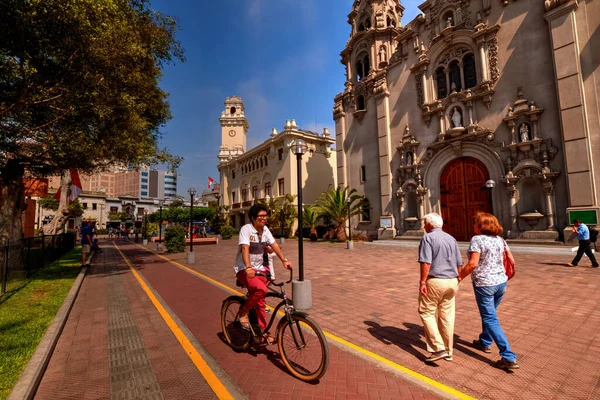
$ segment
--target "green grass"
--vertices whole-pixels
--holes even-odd
[[[81,248],[75,248],[60,259],[50,264],[32,276],[28,282],[12,291],[8,292],[0,298],[0,399],[6,399],[28,362],[67,295],[80,271],[81,261]]]

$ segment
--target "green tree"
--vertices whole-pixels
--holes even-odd
[[[51,196],[44,196],[38,200],[41,208],[46,210],[57,211],[59,206],[59,201],[53,198],[55,197]]]
[[[83,216],[84,212],[83,206],[82,205],[79,201],[79,199],[75,199],[72,203],[67,206],[68,214],[69,217],[79,217]]]
[[[284,234],[287,239],[293,236],[293,232],[292,230],[295,220],[297,219],[298,211],[294,203],[296,195],[286,194],[277,198],[279,219],[280,225],[283,221]]]
[[[337,241],[343,241],[347,240],[347,236],[345,226],[348,216],[348,199],[350,199],[350,216],[363,215],[364,196],[356,194],[356,189],[351,189],[338,187],[324,192],[316,201],[316,211],[324,216],[330,218],[333,223],[336,224],[335,233]]]
[[[158,147],[160,135],[159,128],[171,117],[166,94],[158,85],[165,64],[183,59],[183,51],[175,37],[178,27],[174,19],[151,10],[149,0],[8,0],[0,2],[0,141],[0,237],[16,239],[22,236],[21,213],[24,208],[24,173],[38,177],[62,173],[61,198],[57,213],[62,220],[66,210],[71,168],[77,168],[82,172],[92,172],[114,164],[130,165],[165,162],[175,169],[182,160]]]
[[[317,208],[314,206],[304,206],[303,223],[304,227],[310,228],[309,237],[311,241],[317,241],[318,237],[316,229],[316,225],[320,217]]]

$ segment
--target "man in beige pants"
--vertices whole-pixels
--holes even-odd
[[[432,213],[424,216],[424,229],[426,233],[421,240],[419,247],[420,276],[419,299],[419,306],[418,311],[424,326],[425,336],[428,350],[431,354],[425,361],[431,362],[443,359],[451,362],[453,351],[453,340],[455,316],[455,295],[458,289],[459,273],[463,263],[456,240],[450,235],[442,231],[443,221],[440,215]]]

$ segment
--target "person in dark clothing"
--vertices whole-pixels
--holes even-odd
[[[589,228],[578,219],[574,219],[574,225],[572,231],[577,234],[579,242],[579,247],[576,256],[568,266],[573,267],[577,266],[583,255],[586,254],[592,263],[592,267],[596,268],[600,266],[599,265],[593,253],[591,248],[590,233]]]

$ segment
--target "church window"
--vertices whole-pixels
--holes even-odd
[[[446,79],[446,75],[443,67],[440,67],[436,72],[437,89],[438,99],[442,99],[446,97],[448,93]]]
[[[387,18],[387,26],[390,27],[396,27],[396,22],[394,17],[390,15],[388,15]]]
[[[366,29],[372,28],[371,27],[371,22],[370,17],[367,17],[364,22],[364,25]]]
[[[461,77],[461,72],[458,61],[457,62],[456,60],[451,62],[449,66],[450,72],[451,91],[453,92],[454,91],[459,92],[462,90]]]
[[[365,100],[363,95],[359,95],[357,98],[357,110],[365,110]]]
[[[236,113],[236,107],[233,107],[233,105],[230,109],[230,114],[232,114],[232,115]]]
[[[368,75],[371,69],[370,64],[369,56],[367,55],[366,55],[363,60],[363,64],[364,72],[365,75]]]
[[[463,60],[463,68],[464,72],[465,84],[466,88],[471,88],[477,85],[476,70],[475,58],[473,54],[467,54]]]
[[[362,213],[360,217],[360,221],[363,222],[369,222],[370,220],[370,209],[371,209],[369,200],[366,198],[364,198],[361,208]]]
[[[357,60],[356,66],[357,76],[358,80],[361,80],[364,76],[365,75],[363,69],[362,61],[360,59],[358,62]]]
[[[364,24],[362,23],[361,23],[358,28],[359,33],[360,32],[365,30]]]

